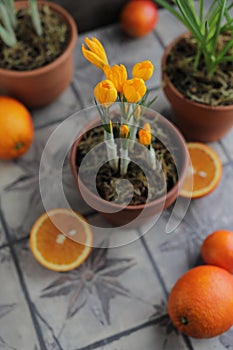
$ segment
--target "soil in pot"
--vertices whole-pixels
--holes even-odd
[[[41,36],[37,35],[34,30],[28,8],[20,9],[17,13],[17,24],[16,35],[18,41],[14,47],[7,47],[0,38],[0,68],[19,71],[29,71],[49,64],[62,54],[68,44],[70,35],[68,27],[61,16],[46,5],[42,5],[39,10],[43,32]]]
[[[207,72],[204,66],[203,58],[200,59],[200,63],[196,71],[194,68],[194,63],[196,55],[197,47],[195,40],[191,36],[183,38],[175,44],[167,58],[165,71],[173,84],[186,98],[199,103],[214,106],[222,106],[233,105],[233,60],[220,65],[212,76],[208,76]],[[220,36],[218,45],[221,49],[231,38],[231,33],[227,32]],[[232,55],[231,51],[228,55]]]
[[[152,201],[166,194],[178,181],[177,162],[173,157],[176,152],[175,147],[170,144],[168,148],[164,145],[163,140],[168,144],[168,140],[172,139],[162,128],[156,129],[156,134],[152,131],[152,135],[158,135],[152,137],[152,144],[155,150],[157,156],[162,165],[155,170],[151,169],[146,161],[140,144],[135,143],[132,152],[137,155],[140,164],[143,164],[143,167],[139,167],[136,163],[131,161],[129,165],[127,174],[121,177],[119,169],[113,170],[108,162],[101,166],[96,177],[96,184],[92,183],[89,174],[95,173],[95,169],[99,159],[107,159],[107,153],[95,146],[104,140],[104,131],[103,126],[98,126],[84,133],[78,145],[76,160],[77,171],[83,159],[91,150],[96,149],[93,153],[93,161],[88,162],[88,167],[85,168],[85,176],[81,177],[82,182],[86,185],[89,190],[93,191],[95,185],[100,196],[107,201],[114,201],[119,204],[127,204],[134,206],[147,203],[147,200]],[[119,125],[113,122],[114,137],[119,139]],[[147,169],[146,172],[150,179],[150,188],[148,188],[148,183],[146,175],[142,169]],[[117,189],[117,183],[122,179],[130,180],[121,182]],[[133,196],[132,193],[132,184],[133,186]],[[137,149],[137,144],[139,148]]]

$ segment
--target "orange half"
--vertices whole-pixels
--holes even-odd
[[[78,213],[68,209],[53,209],[44,213],[37,219],[32,228],[30,234],[30,247],[33,254],[37,261],[46,268],[57,271],[68,271],[77,267],[87,258],[90,253],[93,240],[93,235],[90,226],[83,216]]]
[[[202,197],[212,192],[216,188],[220,181],[222,173],[222,164],[220,159],[216,152],[210,147],[205,144],[196,142],[191,142],[187,144],[189,152],[191,163],[187,177],[184,183],[180,192],[180,196],[193,199]],[[192,186],[189,184],[192,183]]]

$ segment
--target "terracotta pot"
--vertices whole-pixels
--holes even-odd
[[[77,150],[83,135],[77,137],[71,148],[70,155],[70,163],[71,169],[77,188],[81,194],[85,192],[85,198],[83,198],[87,203],[90,206],[94,208],[109,222],[114,226],[122,226],[128,224],[128,227],[138,227],[150,220],[163,210],[169,207],[176,199],[178,195],[180,187],[183,183],[187,172],[189,156],[185,141],[183,137],[176,127],[165,118],[159,114],[157,114],[160,123],[169,129],[171,136],[179,150],[180,164],[179,174],[180,173],[178,182],[175,185],[168,193],[161,197],[145,204],[134,206],[128,206],[124,208],[121,205],[106,201],[89,190],[79,177],[78,174],[78,170],[76,164]],[[90,123],[85,129],[83,133],[94,128],[95,126],[101,124],[99,119]],[[118,212],[111,213],[107,212],[109,208],[112,210],[118,210]],[[143,210],[143,214],[138,219],[137,217]],[[134,221],[135,217],[138,220]]]
[[[184,135],[186,139],[195,141],[208,142],[216,141],[221,138],[230,130],[233,125],[233,105],[227,106],[210,106],[197,103],[185,98],[176,88],[169,79],[165,71],[167,57],[175,44],[184,37],[189,35],[187,32],[174,40],[165,50],[162,59],[162,73],[163,89],[166,96],[172,106],[178,127]]]
[[[60,6],[55,4],[52,2],[40,1],[39,4],[46,4],[62,16],[70,28],[70,40],[64,52],[56,59],[54,61],[43,67],[29,71],[15,71],[0,68],[0,90],[1,94],[10,95],[18,99],[28,107],[39,107],[47,105],[53,101],[67,88],[71,81],[73,76],[74,66],[73,52],[77,39],[77,30],[76,25],[71,15]],[[28,1],[19,1],[15,3],[17,9],[28,6]]]

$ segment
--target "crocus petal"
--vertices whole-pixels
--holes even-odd
[[[87,49],[83,43],[82,48],[82,52],[85,58],[98,68],[102,70],[104,69],[104,66],[108,64],[108,61],[106,53],[103,46],[102,45],[96,38],[88,39],[90,38],[85,38],[84,41],[88,48]]]
[[[104,65],[105,67],[105,62],[100,59],[96,54],[86,49],[84,45],[82,45],[82,52],[85,58],[94,65],[98,68],[102,70],[103,70]]]
[[[106,78],[112,81],[116,88],[118,92],[118,93],[122,93],[124,84],[126,82],[127,78],[127,71],[125,66],[121,64],[122,65],[115,65],[112,67],[111,68],[108,64],[104,67],[104,71]]]
[[[136,103],[140,101],[145,94],[146,92],[146,86],[143,80],[144,79],[136,78],[132,78],[134,79],[127,80],[124,85],[123,88],[123,92],[125,97],[127,101],[128,102],[132,103]]]
[[[141,129],[138,134],[139,138],[139,142],[143,145],[148,146],[151,144],[151,134],[148,130],[142,129]]]
[[[109,80],[104,80],[97,84],[94,90],[94,93],[95,97],[100,104],[111,104],[115,102],[117,98],[117,91],[115,87],[111,81]]]
[[[153,74],[154,70],[154,67],[150,60],[146,60],[148,61],[143,61],[138,63],[134,65],[132,72],[133,77],[138,78],[140,78],[144,80],[145,81],[149,80]]]
[[[120,132],[122,138],[128,138],[129,132],[129,127],[125,124],[124,123],[121,127]]]
[[[104,48],[96,38],[97,41],[91,40],[89,38],[85,38],[84,40],[87,45],[91,51],[97,55],[101,60],[105,62],[105,64],[108,64],[107,56]]]

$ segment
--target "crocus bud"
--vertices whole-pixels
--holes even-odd
[[[138,78],[140,78],[144,80],[145,81],[149,80],[153,74],[154,70],[154,67],[152,63],[148,60],[145,61],[141,62],[140,62],[134,65],[132,72],[133,77]]]
[[[105,50],[103,46],[97,38],[93,37],[92,39],[86,38],[85,37],[85,42],[88,47],[87,49],[83,43],[82,48],[82,52],[85,58],[89,61],[94,65],[100,69],[103,70],[105,65],[108,65],[108,61],[107,56]]]
[[[121,127],[120,132],[121,137],[124,138],[128,138],[129,134],[129,127],[125,124],[124,123]]]
[[[106,80],[99,82],[94,89],[94,95],[97,101],[101,104],[111,104],[115,102],[117,98],[117,91],[113,83],[109,80]]]
[[[108,65],[107,64],[104,68],[104,72],[107,79],[112,81],[118,92],[118,93],[122,93],[124,84],[126,82],[127,78],[127,71],[125,66],[121,64],[122,65],[115,65],[111,67]]]
[[[151,129],[149,124],[147,122],[144,126],[144,128],[139,130],[138,137],[139,135],[139,140],[140,144],[147,146],[149,146],[151,143],[151,138],[152,140],[151,133]]]
[[[134,79],[127,80],[124,85],[123,88],[123,92],[127,102],[132,103],[136,103],[140,101],[145,94],[146,92],[146,86],[143,80],[144,79],[136,78],[132,78]]]

